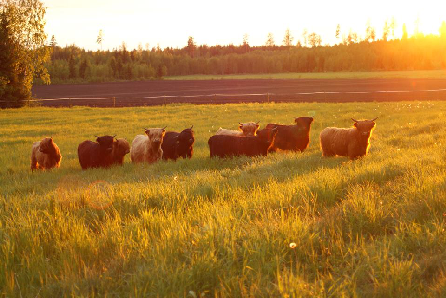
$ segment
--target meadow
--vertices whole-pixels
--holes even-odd
[[[446,127],[445,122],[446,102],[412,102],[336,104],[332,103],[201,105],[176,105],[128,108],[25,108],[0,111],[0,296],[11,297],[338,297],[446,297]],[[129,142],[146,127],[164,127],[177,131],[194,125],[196,139],[194,158],[185,160],[133,165],[127,155],[123,167],[82,171],[77,160],[77,146],[81,141],[108,134],[126,138]],[[266,157],[221,159],[210,159],[207,140],[220,127],[236,129],[238,122],[260,121],[261,127],[271,122],[291,124],[296,116],[312,116],[315,120],[312,127],[310,147],[303,153],[277,152]],[[348,127],[352,125],[351,119],[377,118],[369,155],[353,162],[344,157],[322,158],[318,138],[321,129],[328,126]],[[60,169],[42,172],[30,172],[31,143],[52,135],[63,156]]]

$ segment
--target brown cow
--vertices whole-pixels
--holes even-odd
[[[295,120],[295,125],[267,124],[266,129],[271,129],[275,127],[278,131],[274,144],[269,151],[275,152],[277,149],[286,150],[298,151],[302,152],[307,149],[310,141],[309,133],[310,134],[311,125],[314,119],[311,117],[296,117]]]
[[[31,170],[38,169],[44,169],[59,168],[62,157],[60,153],[59,147],[53,141],[53,137],[47,137],[42,140],[33,144],[31,158]]]
[[[354,127],[350,128],[346,128],[326,127],[320,134],[320,141],[322,153],[323,156],[347,156],[352,160],[367,155],[370,145],[370,137],[375,127],[375,121],[377,118],[370,120],[363,120],[359,121],[352,118],[354,122]]]

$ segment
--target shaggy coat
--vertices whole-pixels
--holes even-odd
[[[192,129],[193,125],[191,128],[185,129],[179,133],[180,132],[176,132],[170,131],[166,132],[161,147],[163,151],[163,159],[166,160],[171,159],[175,160],[180,157],[185,158],[191,158],[193,154],[193,147],[195,139],[194,136],[194,132]]]
[[[241,137],[222,135],[214,135],[209,139],[208,143],[210,150],[210,157],[227,157],[244,155],[247,156],[256,156],[261,155],[265,156],[268,154],[268,150],[273,144],[277,132],[276,128],[271,130],[263,131],[256,136],[245,137]]]
[[[116,142],[113,143],[112,156],[113,160],[112,161],[113,164],[117,164],[122,165],[124,161],[124,158],[126,154],[130,153],[130,146],[126,139],[122,138],[116,139]]]
[[[59,168],[62,157],[59,149],[57,145],[53,141],[52,137],[50,138],[47,137],[40,141],[33,144],[31,158],[31,170],[38,169],[44,169]]]
[[[302,152],[308,148],[310,140],[309,134],[310,134],[311,125],[313,122],[313,117],[299,117],[295,119],[295,125],[267,124],[266,129],[271,129],[275,127],[277,128],[278,132],[273,146],[271,147],[270,152],[274,152],[278,149],[285,150],[298,151]]]
[[[112,136],[103,136],[101,137],[97,137],[96,142],[94,142],[87,140],[79,144],[78,149],[78,154],[79,162],[82,168],[83,169],[104,167],[108,167],[113,164],[113,148],[117,140]]]
[[[239,123],[239,130],[232,130],[224,129],[220,127],[216,133],[216,135],[220,135],[239,136],[239,137],[246,136],[256,136],[256,133],[259,128],[259,125],[257,121],[257,123],[251,122],[247,122],[249,123]]]
[[[329,127],[324,129],[320,134],[320,141],[322,153],[323,156],[347,156],[352,160],[367,155],[370,145],[369,139],[375,126],[375,119],[371,120],[367,120],[357,121],[353,119],[355,123],[353,128],[341,128]]]
[[[165,132],[165,128],[153,128],[149,129],[145,129],[145,135],[138,135],[134,138],[130,152],[132,162],[142,162],[153,163],[161,159],[163,155],[163,151],[161,147],[164,138]]]

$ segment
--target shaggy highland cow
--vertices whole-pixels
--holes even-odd
[[[209,139],[208,143],[210,150],[210,157],[228,157],[244,155],[247,156],[256,156],[261,155],[265,156],[268,154],[268,150],[273,144],[277,131],[275,128],[270,130],[264,130],[256,135],[258,136],[243,137],[220,135],[214,135]]]
[[[62,156],[61,157],[60,151],[57,145],[53,141],[53,137],[47,137],[40,141],[33,144],[31,158],[31,170],[38,169],[44,169],[59,168]]]
[[[108,167],[112,165],[114,160],[113,155],[113,148],[117,142],[114,136],[103,136],[101,137],[97,137],[96,142],[94,142],[87,140],[79,144],[78,149],[78,154],[79,162],[82,168],[83,169],[104,167]]]
[[[320,141],[322,153],[323,156],[347,156],[352,160],[367,155],[370,145],[369,140],[373,130],[375,127],[375,122],[376,118],[372,120],[364,120],[358,121],[352,118],[355,123],[353,128],[341,128],[329,127],[324,129],[320,134]]]
[[[124,161],[124,158],[126,154],[130,153],[130,146],[126,139],[122,138],[118,138],[120,139],[116,139],[116,142],[113,142],[112,157],[112,163],[122,165]]]
[[[166,160],[171,159],[175,160],[180,157],[185,158],[191,158],[193,154],[193,145],[195,140],[194,137],[193,124],[191,127],[180,132],[176,132],[170,131],[166,132],[161,147],[163,151],[163,159]]]
[[[165,127],[163,128],[155,128],[145,129],[145,135],[138,135],[134,138],[130,152],[132,162],[144,162],[153,163],[161,159],[163,155],[163,151],[161,147],[164,138],[165,132]]]
[[[266,124],[268,125],[264,129],[271,129],[275,127],[278,131],[274,144],[275,145],[270,148],[270,152],[274,152],[278,149],[285,150],[299,151],[302,152],[308,148],[309,143],[310,139],[309,135],[310,133],[311,125],[314,119],[311,117],[296,117],[295,120],[295,125]]]
[[[244,136],[256,136],[256,133],[259,128],[259,122],[255,123],[253,122],[250,122],[246,123],[239,123],[239,130],[232,130],[224,129],[220,127],[216,133],[216,135],[220,135],[237,136],[241,137]]]

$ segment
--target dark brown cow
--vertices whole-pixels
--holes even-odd
[[[273,146],[271,147],[270,152],[274,152],[278,149],[285,150],[298,151],[302,152],[308,148],[309,143],[310,139],[309,135],[310,133],[311,125],[314,120],[312,117],[299,117],[295,119],[295,125],[267,124],[266,129],[277,128],[278,132]]]
[[[194,136],[193,125],[189,128],[185,129],[179,133],[180,132],[169,131],[165,133],[163,141],[161,147],[163,151],[163,159],[166,160],[171,159],[175,160],[180,157],[185,158],[191,158],[193,154],[193,147],[195,139]]]
[[[266,130],[257,133],[257,136],[247,137],[242,137],[223,135],[214,135],[209,139],[208,143],[210,150],[210,157],[227,157],[244,155],[247,156],[254,156],[261,155],[266,156],[268,153],[268,149],[273,145],[277,132],[276,128],[270,130]]]
[[[83,169],[104,167],[108,167],[113,164],[113,149],[116,139],[112,136],[103,136],[101,137],[97,137],[96,142],[94,142],[87,140],[79,144],[78,149],[78,154],[79,162],[82,168]]]

